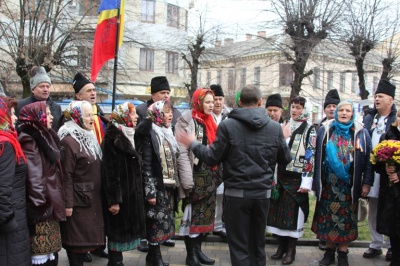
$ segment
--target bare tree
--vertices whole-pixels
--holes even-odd
[[[367,99],[369,94],[368,90],[366,88],[364,63],[367,55],[371,50],[375,49],[380,40],[387,34],[390,27],[385,20],[382,19],[383,11],[383,1],[379,0],[358,0],[354,1],[349,1],[346,6],[347,12],[343,15],[342,36],[350,50],[350,54],[354,57],[359,83],[360,95],[361,99]],[[388,60],[384,60],[386,65],[390,59]]]
[[[30,75],[30,70],[33,66],[38,65],[45,67],[47,72],[57,69],[66,70],[77,67],[77,53],[77,43],[89,42],[93,40],[93,23],[85,22],[85,18],[88,12],[96,14],[98,0],[94,1],[50,0],[23,0],[13,1],[11,0],[2,2],[1,13],[4,17],[0,22],[0,31],[2,38],[2,45],[0,48],[1,57],[0,62],[3,68],[12,69],[12,64],[23,85],[23,96],[26,97],[30,95],[30,89],[29,85]],[[79,12],[71,9],[79,7]]]
[[[291,67],[294,73],[294,78],[291,87],[290,98],[300,94],[303,79],[313,74],[312,70],[306,71],[306,66],[311,54],[313,50],[320,42],[328,37],[328,33],[332,31],[342,11],[345,2],[341,0],[313,0],[309,1],[303,0],[271,0],[273,12],[277,14],[284,26],[286,34],[290,36],[291,44],[288,46],[289,50],[283,50],[284,55],[291,64]]]

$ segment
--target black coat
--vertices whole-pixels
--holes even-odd
[[[400,237],[400,182],[398,183],[390,184],[386,170],[386,165],[382,163],[380,164],[378,163],[374,169],[380,174],[380,185],[378,202],[377,221],[377,231],[382,234],[392,237]],[[390,139],[395,140],[400,140],[400,133],[397,127],[391,126],[390,127],[386,134],[381,136],[381,141]],[[396,165],[397,174],[400,176],[400,165]],[[396,198],[395,194],[395,189],[399,194]]]
[[[2,142],[0,145],[0,265],[9,266],[20,266],[31,265],[29,234],[28,229],[26,211],[26,203],[25,180],[27,167],[25,163],[20,164],[16,164],[15,159],[15,153],[13,148],[9,142]]]
[[[109,241],[128,242],[135,238],[145,238],[145,233],[144,202],[143,189],[141,177],[140,156],[136,151],[126,136],[110,122],[106,129],[106,133],[102,143],[103,158],[101,174],[102,176],[102,197],[105,228]],[[112,215],[107,209],[114,204],[119,204],[120,210],[117,215]]]

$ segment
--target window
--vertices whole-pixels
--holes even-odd
[[[261,71],[260,67],[255,67],[254,70],[254,84],[258,89],[260,86],[260,77]]]
[[[321,81],[320,83],[321,79],[320,74],[321,74],[320,72],[320,68],[316,67],[315,67],[313,71],[314,73],[314,89],[320,89],[321,87]]]
[[[328,90],[332,90],[333,88],[333,72],[332,70],[328,70],[327,73],[327,82]]]
[[[352,93],[356,93],[358,90],[358,82],[357,73],[352,73],[352,82],[351,91]]]
[[[78,0],[79,6],[79,13],[77,13],[81,16],[97,16],[98,12],[98,8],[100,3],[100,0]]]
[[[222,74],[222,70],[218,70],[217,73],[217,84],[221,84],[221,81],[222,77],[221,79]]]
[[[77,49],[78,49],[77,58],[77,66],[84,69],[89,68],[91,68],[92,60],[92,49],[84,46],[78,46]]]
[[[207,73],[207,81],[206,86],[208,87],[211,83],[211,72],[209,71],[207,71],[206,75]]]
[[[168,73],[172,73],[177,74],[178,72],[178,53],[174,52],[166,52],[166,70],[164,70]]]
[[[290,64],[279,64],[279,78],[280,78],[279,82],[279,86],[290,86],[293,81],[293,71]]]
[[[342,72],[341,72],[340,75],[340,92],[345,92],[346,75],[346,73]]]
[[[373,94],[375,94],[379,81],[379,78],[374,76],[373,79]]]
[[[229,69],[228,72],[228,91],[233,91],[234,89],[234,71],[233,69]]]
[[[167,11],[167,25],[171,27],[174,27],[179,28],[179,7],[174,5],[168,4]]]
[[[143,22],[154,23],[155,21],[155,1],[153,0],[142,0],[141,11],[141,21]]]
[[[240,87],[243,88],[246,84],[246,68],[242,68],[240,74]]]
[[[153,49],[141,48],[140,51],[140,60],[139,69],[145,71],[154,71],[154,51]]]

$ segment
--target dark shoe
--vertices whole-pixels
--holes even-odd
[[[196,254],[196,250],[195,248],[197,239],[195,238],[190,238],[189,236],[185,236],[184,239],[185,244],[187,253],[186,261],[186,265],[191,266],[201,266],[201,265],[198,258]],[[198,237],[202,237],[202,235],[201,235]]]
[[[338,262],[338,266],[349,266],[347,254],[348,254],[348,252],[342,251],[338,251],[338,257],[337,255]]]
[[[382,250],[375,249],[371,248],[369,248],[364,252],[363,257],[366,258],[373,258],[377,256],[382,254]]]
[[[393,249],[389,248],[385,256],[385,260],[387,261],[391,261],[392,259],[392,250]]]
[[[227,237],[227,236],[226,232],[222,231],[213,231],[213,235],[217,235],[221,237],[222,238],[226,239]]]
[[[85,253],[83,257],[83,261],[86,262],[92,262],[92,258],[90,253],[88,252],[89,253]]]
[[[107,266],[124,266],[123,261],[123,257],[122,252],[118,251],[110,251],[108,255],[108,262]]]
[[[335,249],[327,248],[326,248],[323,259],[319,262],[319,266],[327,266],[333,264],[335,261]]]
[[[278,244],[278,248],[275,254],[274,253],[271,257],[272,260],[281,260],[283,256],[287,251],[287,242],[288,238],[286,237],[277,236]]]
[[[162,257],[162,255],[160,249],[160,245],[150,245],[152,244],[148,245],[149,249],[149,251],[146,257],[146,266],[169,266],[169,263],[164,263]]]
[[[170,247],[174,247],[175,246],[175,242],[173,240],[169,239],[168,240],[162,243],[162,245]]]
[[[147,252],[145,253],[149,252],[149,247],[147,243],[147,240],[141,240],[139,245],[137,247],[138,250],[142,252]]]
[[[197,256],[200,263],[208,265],[213,265],[215,264],[215,260],[207,257],[202,251],[201,248],[202,241],[202,237],[201,235],[196,238],[197,241],[195,245],[195,252]]]
[[[288,237],[287,247],[287,251],[285,256],[283,257],[282,262],[283,265],[288,265],[292,264],[295,259],[296,252],[297,238],[294,238]]]
[[[320,240],[319,243],[318,248],[323,251],[325,251],[326,247],[326,241]]]
[[[109,254],[104,250],[97,250],[93,251],[90,253],[96,256],[104,258],[108,258],[109,256]]]

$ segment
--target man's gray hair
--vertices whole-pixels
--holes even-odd
[[[247,85],[241,89],[240,102],[241,100],[242,106],[250,106],[258,104],[258,103],[261,98],[261,91],[256,86],[252,85]]]

